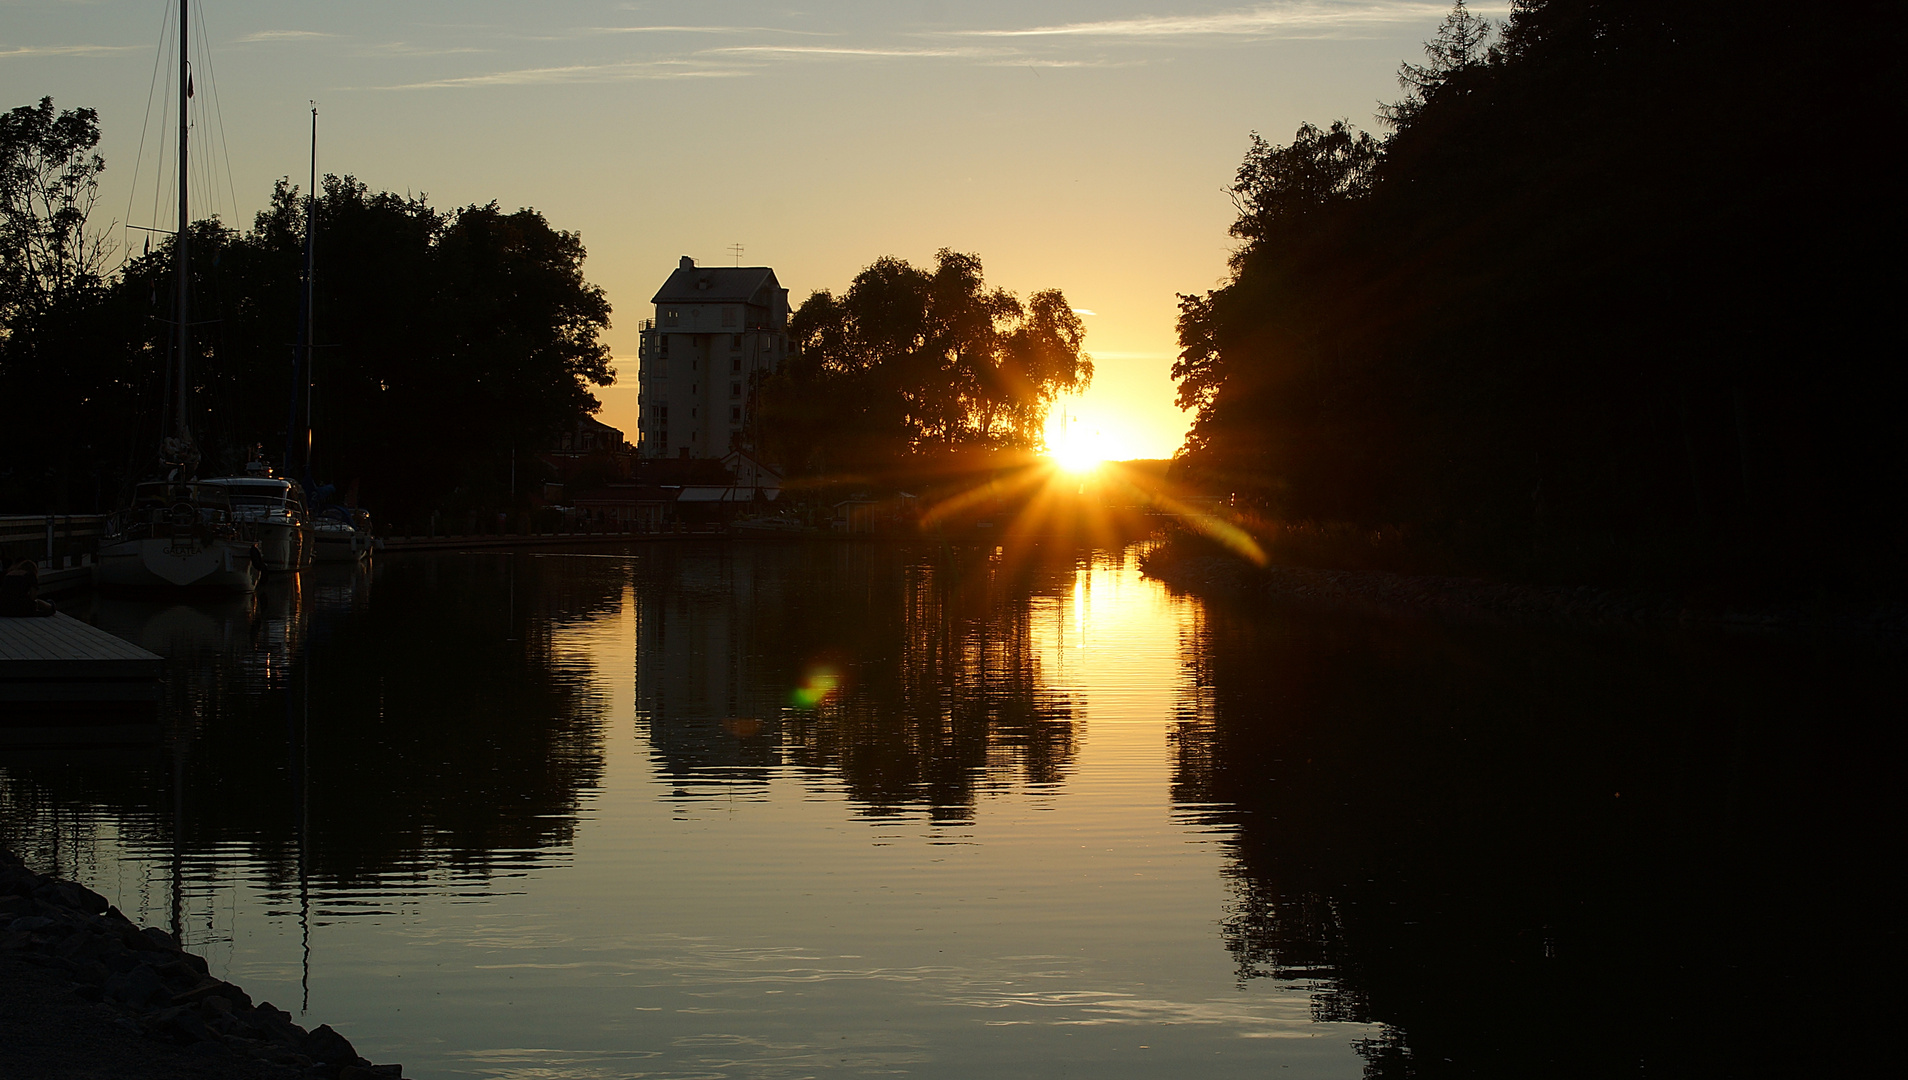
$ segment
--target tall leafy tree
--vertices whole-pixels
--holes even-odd
[[[1406,62],[1400,65],[1397,78],[1406,95],[1397,102],[1381,105],[1379,116],[1395,128],[1406,128],[1427,102],[1455,78],[1483,65],[1489,58],[1489,42],[1497,28],[1490,20],[1470,13],[1464,0],[1455,0],[1453,8],[1442,23],[1434,37],[1424,45],[1425,64]]]
[[[97,113],[89,108],[58,111],[50,97],[0,115],[0,399],[8,413],[0,423],[0,502],[15,502],[31,491],[36,510],[65,510],[95,502],[116,449],[111,428],[93,429],[72,422],[100,403],[121,404],[128,389],[123,348],[115,346],[112,323],[104,318],[103,266],[111,247],[107,234],[90,222],[105,164],[95,150],[100,138]]]
[[[91,107],[56,112],[52,97],[45,97],[36,105],[19,107],[0,115],[0,334],[8,331],[20,320],[40,317],[73,295],[98,286],[110,246],[106,233],[90,228],[90,217],[99,195],[99,178],[106,164],[95,151],[100,138],[97,113]]]
[[[1282,147],[1254,137],[1236,178],[1238,248],[1225,286],[1180,302],[1179,401],[1198,410],[1182,461],[1269,516],[1406,528],[1425,567],[1578,580],[1596,578],[1729,588],[1742,581],[1880,583],[1908,593],[1908,452],[1888,366],[1867,342],[1888,340],[1904,218],[1885,169],[1795,148],[1869,146],[1874,134],[1846,102],[1883,98],[1900,75],[1908,14],[1898,5],[1863,1],[1830,23],[1777,0],[1516,0],[1501,30],[1455,8],[1418,63],[1402,70],[1407,99],[1382,145],[1343,127],[1304,126]]]
[[[977,448],[1030,447],[1038,443],[1048,409],[1059,394],[1084,388],[1092,378],[1092,360],[1083,350],[1085,329],[1059,290],[1038,291],[1024,304],[1009,291],[987,287],[979,256],[942,249],[929,270],[894,257],[881,258],[859,273],[842,296],[819,290],[801,305],[791,320],[792,356],[756,395],[757,420],[768,450],[792,467],[818,472],[864,472],[891,468],[926,455]]]
[[[431,513],[503,508],[534,488],[536,455],[567,422],[598,407],[588,388],[613,379],[601,333],[609,325],[609,301],[582,273],[586,251],[578,235],[555,228],[536,210],[503,211],[496,203],[440,212],[422,198],[374,191],[352,178],[326,177],[314,202],[283,180],[247,232],[211,220],[193,223],[189,280],[202,329],[193,336],[191,419],[205,453],[201,474],[237,470],[255,447],[304,474],[304,408],[293,411],[294,354],[306,218],[315,214],[317,339],[313,351],[311,476],[357,494],[375,513],[416,523]],[[0,355],[6,400],[35,402],[2,425],[7,452],[0,457],[0,501],[15,509],[46,510],[76,478],[86,483],[79,510],[111,506],[120,487],[150,468],[170,351],[174,245],[169,239],[101,282],[95,246],[63,248],[96,261],[67,276],[66,300],[49,317],[12,319]],[[61,189],[83,193],[98,161],[75,159],[78,179]],[[57,145],[84,148],[92,143],[69,131]],[[51,105],[12,114],[38,124]],[[9,266],[26,260],[9,239]],[[41,131],[22,121],[9,130]]]

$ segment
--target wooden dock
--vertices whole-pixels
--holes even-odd
[[[163,658],[65,614],[36,618],[0,618],[0,743],[147,741],[157,737]]]

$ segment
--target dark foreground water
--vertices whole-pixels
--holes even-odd
[[[188,607],[92,600],[94,622],[169,657],[167,745],[123,752],[0,752],[0,838],[36,866],[82,879],[143,923],[176,927],[217,973],[421,1077],[1111,1077],[1860,1075],[1893,1056],[1901,907],[1893,890],[1904,681],[1898,651],[1872,642],[1619,637],[1480,630],[1294,610],[1250,611],[1174,595],[1136,571],[1135,551],[915,551],[881,546],[681,544],[578,553],[419,554],[271,583],[254,599]]]

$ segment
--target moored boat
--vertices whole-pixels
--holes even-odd
[[[257,475],[219,478],[202,481],[204,487],[221,489],[227,494],[233,519],[248,526],[258,543],[266,571],[297,571],[310,564],[314,554],[314,529],[308,518],[303,492],[296,482],[261,472]]]
[[[176,283],[173,351],[169,374],[170,411],[159,447],[159,477],[135,486],[129,505],[111,516],[101,539],[94,571],[96,584],[108,588],[253,592],[262,573],[263,561],[252,526],[235,518],[229,491],[195,479],[200,456],[189,422],[188,399],[193,384],[189,376],[193,323],[190,303],[189,122],[188,105],[191,94],[186,3],[179,10],[177,229],[173,237]]]
[[[228,495],[223,489],[192,481],[154,481],[137,485],[131,506],[112,515],[98,549],[94,572],[96,584],[104,588],[167,590],[184,589],[229,592],[253,592],[263,571],[264,560],[248,526],[234,519]]]
[[[372,535],[370,513],[362,509],[333,506],[325,509],[315,520],[313,532],[315,561],[327,563],[361,561],[369,557],[378,544]]]

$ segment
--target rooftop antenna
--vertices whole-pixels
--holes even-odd
[[[739,267],[741,258],[744,251],[744,246],[738,242],[728,246],[728,248],[735,260],[735,265]]]

